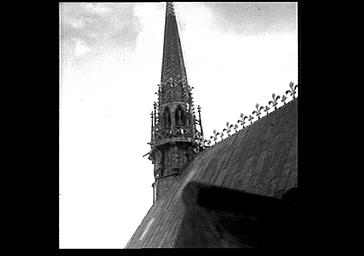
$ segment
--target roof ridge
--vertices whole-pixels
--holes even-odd
[[[203,149],[213,146],[229,137],[234,128],[234,134],[239,131],[259,120],[263,110],[267,114],[263,117],[265,117],[272,113],[279,108],[284,106],[288,103],[298,98],[297,93],[298,84],[294,85],[292,81],[289,84],[290,90],[287,90],[282,96],[272,93],[272,100],[268,101],[268,105],[262,106],[257,103],[255,106],[255,110],[251,114],[247,116],[241,112],[240,119],[234,124],[230,124],[228,121],[225,128],[223,128],[222,132],[217,132],[215,128],[213,131],[213,135],[210,136],[209,139],[204,139],[202,138],[199,142]],[[274,108],[272,112],[268,111],[272,108],[268,106],[270,105]],[[251,122],[246,126],[246,119]],[[227,137],[224,138],[224,132],[227,132]],[[288,95],[289,97],[285,96]]]

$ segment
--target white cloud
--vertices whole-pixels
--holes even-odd
[[[90,53],[91,48],[87,46],[85,42],[83,40],[76,38],[74,38],[74,53],[76,57],[79,57],[88,53],[89,51]]]
[[[74,18],[70,18],[67,20],[65,21],[72,26],[74,28],[81,28],[85,26],[85,22],[84,22],[83,18],[76,19]]]
[[[100,15],[105,15],[111,11],[108,7],[108,4],[102,3],[87,3],[83,6],[85,6],[85,8],[91,11]]]

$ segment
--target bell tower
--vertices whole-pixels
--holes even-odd
[[[153,183],[154,197],[154,201],[158,200],[173,182],[174,179],[183,172],[184,168],[193,160],[195,156],[201,149],[203,141],[203,134],[200,111],[200,107],[198,105],[199,119],[196,119],[193,101],[192,92],[193,87],[188,84],[186,71],[183,58],[181,45],[174,8],[172,2],[167,2],[166,7],[164,39],[161,79],[157,92],[158,98],[158,102],[154,102],[154,110],[151,115],[152,119],[151,132],[151,149],[149,153],[149,158],[154,165],[154,174],[155,182]]]

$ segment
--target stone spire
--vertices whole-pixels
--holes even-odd
[[[161,82],[165,82],[171,78],[175,81],[181,81],[183,78],[187,83],[187,77],[183,57],[181,44],[178,30],[174,7],[172,2],[167,2],[166,7],[165,25],[164,38],[164,44],[162,65]]]
[[[196,154],[201,150],[202,132],[201,121],[195,117],[194,107],[192,93],[192,88],[188,83],[183,59],[181,46],[173,4],[167,1],[166,10],[163,57],[161,83],[158,86],[158,102],[154,102],[154,110],[151,115],[152,119],[151,124],[152,129],[151,136],[149,159],[154,163],[154,171],[155,183],[153,183],[154,193],[154,200],[158,200],[169,188],[175,178],[180,174],[193,159]],[[197,124],[200,126],[198,130]]]

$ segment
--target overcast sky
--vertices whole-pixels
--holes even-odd
[[[153,165],[143,155],[149,151],[150,131],[150,114],[160,78],[162,57],[165,10],[165,3],[61,3],[60,8],[60,38],[61,42],[60,57],[60,203],[60,248],[123,248],[131,237],[152,204]],[[221,132],[226,122],[237,123],[240,113],[251,114],[256,103],[267,105],[272,93],[282,94],[287,90],[290,80],[297,84],[298,64],[296,3],[188,3],[176,2],[175,8],[189,83],[195,88],[193,94],[196,106],[201,105],[205,137],[210,137],[214,128]]]

